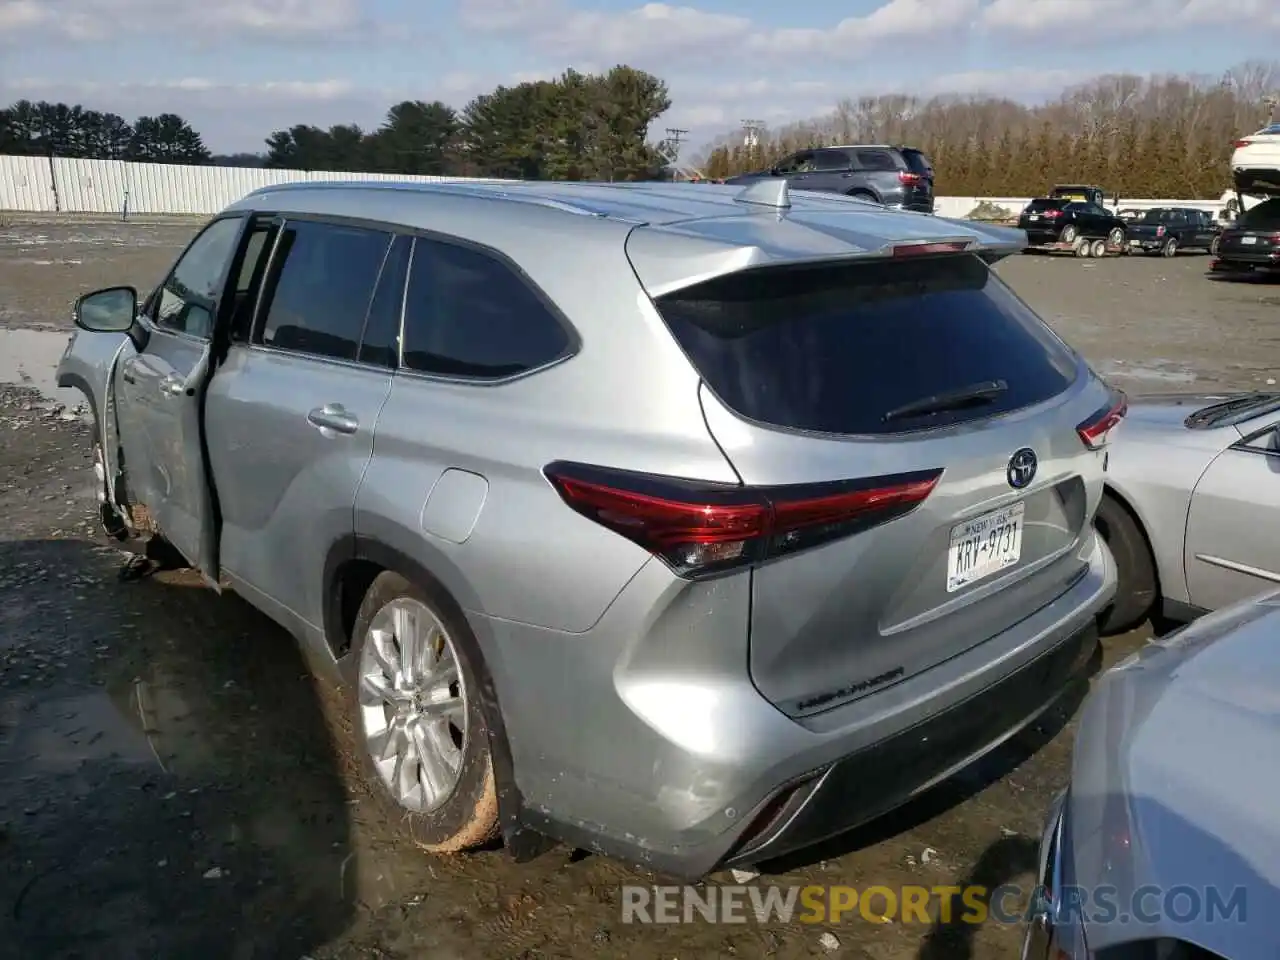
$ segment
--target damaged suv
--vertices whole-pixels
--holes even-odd
[[[229,586],[295,634],[316,670],[343,686],[366,785],[405,834],[431,851],[461,851],[502,835],[518,857],[558,839],[686,878],[800,849],[888,810],[1002,741],[1053,703],[1095,649],[1095,617],[1115,593],[1115,567],[1091,524],[1102,493],[1106,443],[1126,405],[993,274],[989,263],[1022,248],[1020,231],[904,214],[767,181],[747,187],[658,184],[299,184],[260,189],[206,225],[143,305],[127,286],[83,296],[58,382],[83,389],[95,409],[100,495],[109,523],[162,537],[218,590]]]

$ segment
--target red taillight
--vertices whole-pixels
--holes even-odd
[[[1239,139],[1233,142],[1233,147],[1237,149],[1251,145],[1253,141],[1249,139]]]
[[[944,242],[900,244],[893,247],[892,254],[894,258],[962,252],[970,247],[970,241],[948,241]]]
[[[898,174],[898,179],[903,185],[912,186],[918,185],[922,179],[921,175],[912,172],[900,171]]]
[[[1053,209],[1045,211],[1044,216],[1048,219],[1054,219],[1063,216],[1063,211],[1056,209]]]
[[[930,495],[942,473],[940,469],[857,480],[801,486],[749,487],[686,480],[558,461],[543,470],[567,506],[660,557],[680,575],[693,578],[783,555],[864,530],[907,514]]]
[[[1108,404],[1082,423],[1077,426],[1077,432],[1084,445],[1091,450],[1099,450],[1106,446],[1109,441],[1111,431],[1117,427],[1126,415],[1128,406],[1126,397],[1121,391],[1114,391],[1113,398]]]
[[[1164,235],[1166,231],[1166,227],[1163,225],[1157,226],[1156,236],[1160,237]]]

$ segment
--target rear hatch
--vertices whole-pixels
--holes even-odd
[[[1087,448],[1077,427],[1103,417],[1113,399],[1083,363],[975,256],[960,254],[765,268],[739,272],[655,299],[658,311],[702,377],[703,410],[709,428],[745,484],[759,487],[786,511],[801,493],[808,525],[798,535],[778,534],[769,558],[753,571],[749,666],[757,689],[791,716],[805,715],[853,700],[920,673],[990,639],[1059,597],[1085,570],[1081,539],[1090,526],[1088,489],[1096,495],[1102,479],[1100,455]]]
[[[1220,235],[1218,257],[1265,260],[1280,252],[1280,198],[1272,198],[1244,212],[1235,224]]]
[[[1020,215],[1018,226],[1029,233],[1045,234],[1050,233],[1056,234],[1062,226],[1065,208],[1069,200],[1058,198],[1038,198],[1031,201]]]
[[[923,152],[914,148],[901,148],[900,152],[908,168],[905,176],[899,175],[904,183],[904,205],[926,205],[932,209],[934,201],[934,170],[931,162]]]

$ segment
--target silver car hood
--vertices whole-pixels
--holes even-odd
[[[1069,802],[1069,838],[1064,851],[1069,883],[1094,891],[1100,886],[1113,889],[1119,915],[1105,923],[1086,913],[1085,934],[1091,952],[1130,940],[1167,936],[1189,941],[1233,960],[1275,957],[1275,920],[1280,911],[1280,762],[1280,593],[1204,617],[1161,644],[1154,643],[1104,676],[1084,709],[1077,737]],[[1136,900],[1144,915],[1133,917],[1127,911],[1142,887],[1167,892],[1177,887],[1196,891],[1200,916],[1187,917],[1187,895],[1169,903],[1160,893]],[[1211,890],[1216,898],[1217,916],[1209,916]],[[1244,914],[1230,915],[1234,895]]]

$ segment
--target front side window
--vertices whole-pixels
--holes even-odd
[[[356,361],[361,336],[379,275],[392,238],[389,232],[339,224],[305,221],[287,221],[282,228],[264,292],[261,313],[264,319],[258,338],[263,345],[342,360]]]
[[[148,309],[153,309],[152,320],[159,329],[207,339],[211,336],[224,277],[235,250],[242,224],[242,218],[230,217],[213,221],[188,247],[164,283],[149,300]]]

